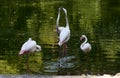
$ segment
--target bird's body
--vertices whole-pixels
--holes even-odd
[[[60,36],[61,31],[66,28],[64,27],[58,27],[59,33]]]
[[[36,41],[35,41],[30,38],[29,37],[28,41],[27,41],[23,44],[19,53],[19,55],[23,55],[23,54],[32,52],[41,51],[41,47],[38,45],[37,45]]]
[[[84,53],[90,52],[91,48],[91,45],[88,43],[85,44],[81,46],[82,51],[86,52]]]
[[[90,52],[91,50],[91,46],[87,41],[87,37],[84,35],[83,34],[80,38],[80,40],[85,39],[85,40],[80,46],[81,50],[86,53]]]
[[[68,41],[70,38],[70,30],[66,28],[62,29],[62,30],[59,36],[59,42],[58,43],[60,46],[64,43],[68,42]]]

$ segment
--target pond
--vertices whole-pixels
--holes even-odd
[[[1,0],[0,5],[1,5],[0,10],[0,65],[0,74],[24,74],[28,73],[31,74],[54,75],[79,75],[84,73],[85,74],[104,74],[102,73],[114,74],[120,72],[120,20],[120,1],[118,0],[83,0],[43,0],[23,0],[25,1],[17,0],[10,0],[12,1]],[[58,13],[59,7],[64,7],[67,11],[70,28],[70,38],[67,44],[67,53],[65,57],[61,57],[62,49],[64,47],[59,47],[58,42],[58,37],[56,31],[56,21]],[[33,53],[27,54],[29,55],[24,55],[21,57],[18,55],[21,48],[22,44],[30,38],[30,37],[36,41],[42,48],[41,52]],[[88,37],[88,41],[91,45],[92,46],[92,50],[88,53],[84,53],[80,48],[81,42],[79,37],[84,34]],[[60,26],[65,26],[66,22],[65,21],[65,16],[63,12],[61,12],[60,23],[59,21]],[[28,62],[29,68],[27,65]]]

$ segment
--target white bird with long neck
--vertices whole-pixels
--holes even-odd
[[[29,70],[29,66],[28,61],[29,60],[28,53],[41,51],[41,46],[39,45],[37,45],[36,41],[35,41],[30,38],[22,45],[20,52],[19,53],[20,56],[26,54],[27,54],[26,61],[27,72]]]
[[[86,39],[85,40],[80,46],[81,50],[86,53],[90,52],[91,50],[91,45],[87,42],[88,40],[86,36],[84,35],[83,34],[80,38],[80,40]]]
[[[41,46],[39,45],[37,45],[36,41],[35,41],[30,38],[22,45],[20,52],[19,51],[19,55],[27,54],[28,53],[41,51]]]
[[[66,44],[70,38],[70,31],[69,24],[67,16],[67,10],[64,8],[62,8],[60,6],[59,10],[56,24],[57,33],[59,37],[59,41],[58,44],[61,48],[62,44],[64,48],[63,47],[63,52],[65,48],[66,49],[67,45],[66,47]],[[59,27],[59,23],[60,15],[60,10],[62,9],[64,11],[65,15],[66,23],[66,27]],[[64,54],[65,56],[65,51]]]

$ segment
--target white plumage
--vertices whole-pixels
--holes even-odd
[[[70,30],[66,28],[64,28],[61,32],[59,38],[59,43],[58,41],[59,46],[62,46],[63,43],[68,42],[68,41],[70,37]]]
[[[68,20],[67,15],[67,10],[65,8],[59,8],[58,16],[56,25],[57,27],[57,32],[59,36],[59,40],[58,45],[61,46],[65,43],[68,42],[69,38],[70,40],[70,32]],[[66,27],[59,27],[59,23],[60,15],[60,10],[62,9],[63,9],[63,10],[65,14],[66,23]]]
[[[23,44],[19,53],[19,55],[22,55],[26,53],[34,52],[41,51],[41,46],[37,45],[36,41],[35,41],[30,38],[29,37],[28,41],[27,41]]]
[[[59,33],[61,33],[61,31],[66,27],[58,27]]]
[[[87,41],[87,37],[84,35],[83,34],[80,38],[80,40],[86,39],[85,40],[80,46],[81,50],[86,53],[91,51],[91,46]]]

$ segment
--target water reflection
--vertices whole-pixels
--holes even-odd
[[[58,59],[57,63],[58,63],[59,68],[71,68],[75,67],[76,61],[74,60],[73,62],[73,59],[77,58],[74,56],[65,56],[67,57],[63,57],[59,59]]]
[[[118,0],[107,0],[103,1],[99,0],[90,0],[92,1],[84,0],[76,0],[62,1],[64,0],[58,1],[51,1],[51,2],[47,0],[43,1],[38,0],[30,1],[11,0],[13,1],[0,0],[2,1],[0,4],[2,5],[0,8],[1,9],[0,14],[1,15],[0,22],[0,48],[1,46],[0,55],[0,73],[3,74],[17,74],[22,73],[22,74],[26,73],[26,67],[24,66],[25,62],[26,56],[21,57],[23,58],[18,57],[18,53],[23,42],[26,40],[30,37],[37,41],[42,47],[42,52],[40,53],[31,54],[29,55],[30,57],[29,61],[30,65],[30,70],[38,72],[40,72],[40,74],[64,74],[71,75],[75,74],[78,75],[84,73],[90,73],[97,74],[108,73],[113,74],[119,72],[120,72],[120,45],[120,30],[120,9],[119,11],[120,6],[119,5],[120,1]],[[65,57],[60,57],[61,50],[59,48],[57,42],[57,35],[55,31],[55,27],[58,9],[61,5],[62,6],[66,8],[68,12],[68,18],[70,23],[71,37],[68,43],[67,52],[68,50],[67,56]],[[79,48],[80,44],[79,37],[83,34],[87,35],[92,46],[92,48],[91,52],[87,55],[82,52]],[[62,19],[59,25],[63,25],[65,23]],[[69,57],[70,61],[66,61]],[[31,74],[35,74],[33,73],[31,72]],[[21,62],[19,61],[22,60]]]
[[[58,60],[54,61],[47,61],[43,63],[43,69],[44,67],[43,71],[49,73],[53,73],[57,72],[58,74],[58,72],[61,68],[65,69],[63,68],[71,68],[75,67],[77,62],[75,60],[76,57],[74,56],[67,56],[65,57],[59,58]],[[74,60],[74,61],[73,62],[73,60]]]
[[[46,72],[51,73],[51,72],[55,73],[53,72],[58,72],[58,67],[57,62],[48,61],[43,63],[44,68],[43,71]]]

